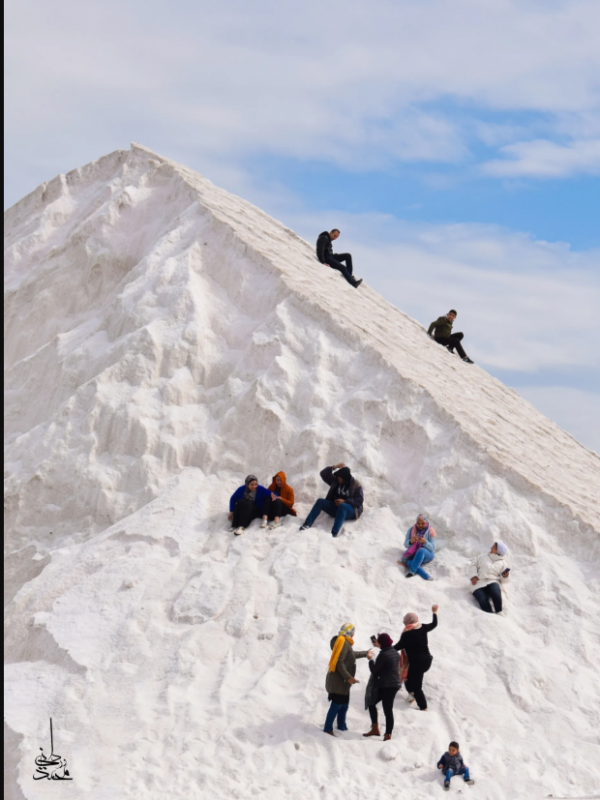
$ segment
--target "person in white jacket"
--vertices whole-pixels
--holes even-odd
[[[476,574],[471,577],[471,592],[484,612],[493,613],[502,613],[502,593],[501,584],[508,580],[510,569],[506,560],[508,549],[504,542],[498,541],[493,544],[489,552],[480,555],[472,561]]]

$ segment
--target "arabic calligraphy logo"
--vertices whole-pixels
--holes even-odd
[[[72,780],[67,765],[67,760],[62,758],[60,755],[54,753],[53,733],[52,718],[50,718],[50,731],[51,751],[49,756],[45,756],[42,748],[40,748],[41,754],[35,758],[36,771],[32,779],[37,780],[47,779],[50,780]]]

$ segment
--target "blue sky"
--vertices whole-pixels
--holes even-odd
[[[317,0],[289,1],[95,0],[8,0],[6,7],[6,206],[45,180],[136,141],[192,167],[220,185],[251,200],[310,240],[324,227],[342,227],[341,249],[354,252],[360,276],[424,324],[453,305],[459,308],[459,323],[475,361],[510,385],[592,449],[600,450],[597,320],[600,309],[600,4],[595,0]]]

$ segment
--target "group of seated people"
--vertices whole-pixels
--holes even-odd
[[[285,471],[279,471],[274,475],[268,488],[260,485],[255,475],[248,475],[243,486],[239,487],[230,498],[229,517],[234,535],[241,535],[254,519],[261,519],[261,528],[275,529],[281,525],[281,518],[287,515],[296,516],[294,490],[287,482]],[[358,519],[363,512],[364,494],[362,486],[343,462],[324,468],[319,474],[329,488],[326,496],[316,501],[306,519],[300,527],[301,532],[311,528],[322,511],[334,519],[331,534],[334,538],[338,536],[345,521]],[[500,613],[503,609],[501,585],[508,580],[510,569],[506,560],[508,548],[502,541],[494,542],[490,551],[480,555],[472,560],[471,592],[483,611]],[[436,545],[436,533],[424,514],[419,514],[414,524],[407,530],[404,541],[404,551],[397,563],[406,568],[406,578],[417,575],[424,580],[431,581],[435,579],[422,567],[434,560]]]
[[[268,489],[260,485],[256,476],[250,474],[246,477],[244,486],[239,487],[230,498],[229,511],[229,519],[232,524],[231,529],[235,535],[241,535],[254,519],[261,518],[261,528],[275,528],[281,526],[281,517],[287,514],[296,515],[294,490],[287,484],[285,472],[281,471],[274,476]],[[364,495],[362,487],[345,464],[341,463],[323,469],[319,475],[330,488],[325,498],[318,499],[299,530],[306,530],[312,526],[322,511],[334,518],[331,535],[337,537],[346,519],[358,519],[363,511]]]

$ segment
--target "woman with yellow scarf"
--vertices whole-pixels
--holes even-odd
[[[331,704],[325,721],[324,732],[333,736],[333,725],[336,719],[338,730],[347,731],[346,718],[349,702],[350,689],[352,685],[359,682],[355,679],[356,667],[356,658],[366,658],[369,651],[353,651],[352,647],[354,643],[353,637],[356,630],[351,623],[346,623],[341,628],[337,636],[333,637],[330,643],[332,651],[325,686]]]

